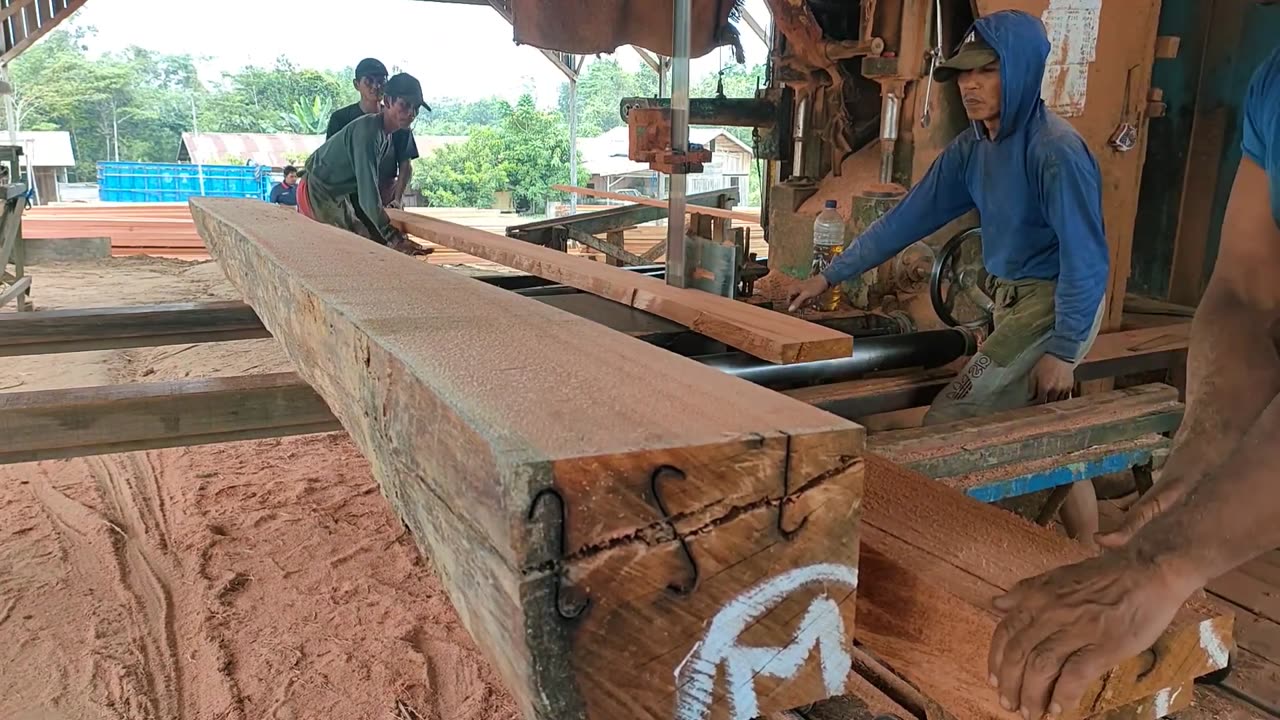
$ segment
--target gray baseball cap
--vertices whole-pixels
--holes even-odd
[[[933,73],[934,79],[939,82],[948,82],[955,79],[961,72],[978,69],[999,60],[999,56],[989,43],[976,33],[971,33],[953,56],[937,66]]]

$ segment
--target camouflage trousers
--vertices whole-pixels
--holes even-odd
[[[994,330],[953,382],[938,395],[924,419],[926,425],[955,421],[1028,406],[1035,402],[1030,374],[1044,354],[1055,327],[1055,282],[1036,280],[1007,281],[998,279],[994,285]],[[1105,299],[1100,305],[1082,355],[1087,354],[1099,332],[1106,304]]]

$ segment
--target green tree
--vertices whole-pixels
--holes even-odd
[[[273,133],[294,131],[294,110],[297,105],[312,105],[315,101],[334,108],[348,104],[355,91],[349,82],[340,78],[338,73],[309,69],[299,69],[283,56],[270,69],[247,67],[235,73],[224,74],[221,84],[204,97],[200,110],[201,129],[212,132],[248,132]]]
[[[283,120],[288,124],[292,131],[301,134],[324,134],[327,129],[329,118],[335,110],[332,97],[315,96],[310,103],[305,103],[299,100],[295,102],[291,112],[282,114]]]
[[[414,130],[418,133],[428,135],[467,135],[480,128],[495,128],[505,120],[512,112],[510,104],[501,98],[492,97],[480,100],[468,102],[454,99],[432,102],[433,112],[420,114]]]
[[[596,136],[623,124],[620,115],[621,100],[626,97],[655,97],[658,89],[657,75],[647,65],[634,72],[628,72],[613,58],[596,59],[588,64],[578,80],[577,99],[580,135],[584,137]],[[567,118],[569,106],[569,85],[565,83],[560,86],[558,107],[562,116]]]
[[[502,141],[499,129],[483,128],[472,133],[467,142],[443,147],[427,158],[421,158],[416,163],[413,184],[434,207],[491,207],[495,193],[506,186],[507,177],[500,163]]]
[[[496,128],[483,128],[473,131],[466,143],[443,148],[427,158],[420,159],[414,175],[414,185],[436,206],[487,207],[492,205],[495,191],[504,190],[512,191],[514,204],[521,213],[540,212],[548,200],[561,194],[550,189],[552,185],[567,183],[569,176],[567,128],[559,114],[538,111],[531,96],[525,94]],[[580,166],[580,174],[585,177],[587,171]]]
[[[18,130],[69,130],[77,158],[75,174],[79,180],[96,177],[95,162],[112,159],[143,159],[172,160],[176,155],[180,132],[189,125],[180,99],[195,87],[195,69],[191,57],[162,55],[136,48],[95,58],[87,57],[83,44],[86,30],[57,31],[13,62],[10,69],[18,107]]]

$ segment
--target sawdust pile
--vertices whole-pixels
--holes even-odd
[[[757,281],[754,286],[754,297],[779,304],[784,303],[788,300],[788,291],[799,282],[777,269],[770,271],[766,276]]]
[[[0,718],[23,720],[73,718],[125,720],[290,720],[294,719],[485,720],[519,717],[514,704],[463,628],[434,573],[379,493],[366,463],[345,435],[337,434],[25,464],[0,467]],[[21,359],[0,369],[0,386],[18,390],[289,370],[289,364],[273,340]],[[33,274],[41,308],[234,298],[216,267],[131,258],[94,266],[38,267]]]

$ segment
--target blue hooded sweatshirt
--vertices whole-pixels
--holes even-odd
[[[983,234],[984,263],[989,273],[1007,280],[1056,280],[1054,332],[1045,351],[1068,362],[1080,360],[1104,296],[1109,273],[1109,255],[1101,209],[1101,179],[1098,165],[1080,135],[1064,120],[1046,108],[1039,94],[1050,45],[1040,19],[1019,11],[1001,11],[979,19],[972,28],[995,49],[1001,61],[1001,123],[996,137],[991,140],[983,124],[975,123],[947,147],[924,176],[895,208],[872,225],[822,274],[833,284],[848,280],[875,267],[974,208],[979,211]]]

